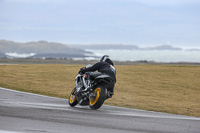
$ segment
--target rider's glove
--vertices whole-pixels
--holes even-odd
[[[80,68],[80,71],[78,71],[83,73],[85,69],[85,67]]]

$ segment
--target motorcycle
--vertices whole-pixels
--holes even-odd
[[[94,110],[99,109],[103,104],[105,100],[112,97],[110,92],[111,91],[106,88],[114,82],[112,78],[109,76],[105,74],[103,74],[99,72],[87,72],[85,73],[79,72],[77,76],[76,77],[76,86],[72,91],[69,97],[69,105],[72,107],[76,106],[78,104],[82,106],[87,106],[88,104],[90,108]]]

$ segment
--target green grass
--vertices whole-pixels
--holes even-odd
[[[200,73],[200,66],[178,65],[132,65],[130,66],[126,65],[124,66],[120,65],[116,66],[117,74],[117,82],[115,88],[115,95],[110,99],[105,102],[105,104],[114,105],[124,107],[147,110],[171,113],[187,115],[200,117]],[[32,65],[0,65],[0,86],[3,87],[17,90],[35,93],[51,96],[64,98],[68,98],[71,91],[75,85],[75,77],[80,67],[84,67],[81,65],[54,65],[48,64],[44,65]]]

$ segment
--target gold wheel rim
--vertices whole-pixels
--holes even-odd
[[[94,105],[97,101],[99,98],[101,90],[100,88],[96,88],[94,91],[95,94],[96,92],[96,96],[94,100],[90,100],[90,105]]]
[[[70,103],[71,103],[75,102],[76,98],[76,96],[72,95],[70,97]]]
[[[74,89],[71,94],[69,99],[70,103],[71,103],[75,102],[76,98],[76,97],[77,96],[73,95],[74,91]]]

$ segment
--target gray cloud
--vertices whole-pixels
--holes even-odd
[[[52,41],[61,41],[79,43],[123,43],[144,44],[149,45],[153,44],[157,45],[165,43],[169,41],[173,44],[181,44],[183,45],[192,44],[196,45],[200,43],[200,15],[199,17],[200,7],[197,0],[150,0],[75,0],[3,0],[5,1],[0,0],[0,33],[2,39],[18,39],[22,40],[25,39],[31,40],[44,39]]]

